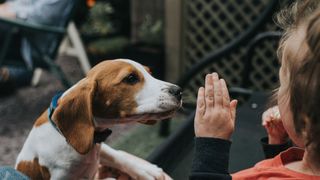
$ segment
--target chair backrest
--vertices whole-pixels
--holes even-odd
[[[259,34],[253,38],[248,45],[247,51],[244,56],[245,57],[244,62],[244,67],[242,71],[241,82],[241,87],[249,89],[255,91],[268,91],[276,88],[279,84],[279,79],[278,74],[280,66],[277,55],[276,51],[278,47],[278,43],[282,35],[281,31],[268,31]]]
[[[194,67],[194,64],[199,63],[205,57],[224,48],[227,49],[228,47],[239,39],[243,39],[241,44],[241,48],[234,49],[225,56],[224,62],[209,64],[207,69],[219,69],[219,73],[224,75],[232,85],[240,85],[240,80],[239,75],[242,69],[242,59],[239,57],[243,56],[243,48],[246,44],[258,31],[275,28],[272,22],[272,14],[277,8],[278,0],[235,0],[231,1],[219,0],[212,1],[206,0],[198,0],[196,1],[184,0],[184,6],[182,34],[182,45],[181,54],[182,72],[186,72],[190,69]],[[244,38],[247,34],[252,34],[248,37]]]
[[[46,68],[47,64],[43,62],[43,54],[53,60],[57,57],[58,49],[65,35],[66,34],[53,34],[47,33],[31,32],[29,31],[24,34],[25,39],[26,38],[24,43],[28,45],[25,46],[31,46],[25,50],[33,53],[30,55],[32,60],[35,67],[42,67]],[[64,12],[65,13],[59,20],[59,22],[57,22],[53,25],[49,25],[61,28],[62,28],[66,31],[69,23],[73,18],[78,6],[80,1],[85,1],[83,0],[69,0],[66,2],[67,6]],[[22,50],[27,47],[23,46],[24,44],[22,46]],[[23,51],[22,54],[24,53]]]
[[[74,17],[79,6],[80,5],[81,5],[80,1],[84,1],[86,0],[67,0],[71,2],[72,1],[72,3],[69,14],[64,20],[62,20],[61,26],[67,29],[68,26],[70,22]],[[52,58],[53,56],[53,58],[57,55],[58,49],[62,40],[63,40],[64,36],[60,36],[58,37],[57,38],[57,42],[54,46],[49,53]]]
[[[53,62],[56,58],[58,51],[58,49],[63,39],[67,32],[67,28],[69,23],[73,17],[79,5],[82,5],[87,1],[83,0],[60,0],[56,1],[35,1],[33,5],[34,11],[30,12],[24,19],[9,19],[1,18],[0,22],[9,27],[3,42],[3,47],[0,51],[0,65],[4,64],[4,60],[6,60],[6,64],[12,64],[25,66],[30,70],[37,68],[44,68],[49,70],[58,77],[65,86],[69,87],[72,83],[68,80],[59,66]],[[9,46],[12,41],[12,37],[17,34],[18,32],[19,38],[17,41],[21,42],[21,57],[9,57],[8,52]],[[20,63],[24,60],[24,64]]]
[[[276,68],[272,68],[275,58],[274,53],[277,47],[277,41],[274,39],[270,40],[268,39],[260,42],[259,47],[249,47],[250,43],[256,35],[262,32],[278,30],[272,19],[274,13],[284,5],[287,5],[288,1],[261,1],[250,0],[244,1],[240,0],[224,3],[217,1],[211,1],[201,0],[196,2],[202,5],[187,7],[191,9],[198,8],[202,9],[202,15],[195,15],[195,11],[188,12],[195,17],[185,20],[188,22],[183,33],[186,39],[183,45],[183,61],[190,61],[181,65],[190,66],[180,78],[178,84],[184,89],[184,93],[188,98],[188,100],[194,103],[198,87],[203,86],[204,82],[204,77],[206,73],[217,72],[226,80],[229,86],[243,86],[243,71],[246,71],[246,52],[251,48],[254,55],[252,55],[253,63],[251,70],[262,71],[262,73],[256,73],[257,79],[251,78],[251,82],[250,86],[255,90],[271,90],[276,82],[277,78],[273,75],[268,79],[259,78],[259,76],[264,76],[276,72]],[[239,26],[236,20],[237,16],[231,15],[226,12],[228,8],[240,8],[230,13],[240,13],[243,17],[246,13],[246,7],[251,8],[256,4],[263,7],[257,15],[256,9],[253,11],[254,15],[249,14],[251,23],[242,30],[236,31],[238,28],[229,29],[225,27],[224,23],[233,23],[234,26]],[[213,33],[216,31],[225,31],[224,35],[234,31],[237,33],[230,33],[234,36],[228,39],[229,36],[221,36],[222,44],[216,43],[215,48],[205,50],[205,44],[209,42],[214,43],[216,42],[210,40],[210,36],[219,36],[219,33]],[[212,4],[213,8],[217,2],[221,10],[212,13],[219,14],[212,17],[205,15],[211,8],[203,6],[207,3]],[[210,27],[212,31],[205,33],[204,29],[211,24],[209,22],[222,22],[221,28],[219,27],[220,23],[217,23],[217,27]],[[200,21],[202,26],[191,24]],[[196,51],[203,52],[201,56],[197,55]],[[247,22],[248,16],[241,21]],[[193,3],[193,1],[186,1],[186,4]],[[219,19],[220,16],[228,20]],[[264,81],[260,85],[260,79]],[[208,20],[204,17],[212,18]],[[213,30],[216,28],[220,30]],[[202,38],[197,38],[198,36]],[[203,40],[198,42],[201,39]]]

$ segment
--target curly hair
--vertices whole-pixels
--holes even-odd
[[[290,108],[292,112],[295,130],[298,134],[302,135],[302,132],[305,132],[306,141],[305,144],[307,148],[311,148],[314,157],[320,162],[320,112],[318,108],[320,107],[320,42],[320,0],[301,0],[295,2],[289,7],[279,12],[277,16],[277,24],[285,30],[284,35],[281,40],[278,50],[279,59],[281,59],[283,54],[282,49],[287,38],[291,33],[296,31],[300,27],[304,27],[305,35],[303,44],[306,48],[302,56],[292,58],[287,60],[288,61],[286,69],[290,72],[288,91],[289,92]]]
[[[319,8],[320,4],[318,0],[298,0],[296,1],[286,8],[281,9],[278,13],[276,13],[274,17],[274,21],[280,28],[284,30],[284,33],[280,41],[278,50],[277,52],[279,60],[281,61],[284,42],[292,32],[296,30],[299,26],[305,23],[306,21],[312,14],[315,10]]]
[[[307,141],[306,146],[310,146],[315,150],[312,152],[320,152],[320,112],[318,108],[320,107],[320,92],[319,94],[320,86],[320,19],[320,12],[317,12],[309,21],[306,32],[306,42],[308,46],[308,51],[302,61],[301,67],[296,69],[292,70],[292,74],[290,80],[290,92],[291,108],[294,118],[295,126],[297,131],[300,132],[305,129],[307,133]]]

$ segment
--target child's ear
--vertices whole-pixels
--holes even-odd
[[[81,81],[67,94],[60,100],[57,108],[54,112],[52,118],[69,144],[78,152],[81,154],[85,154],[89,152],[93,145],[94,133],[94,126],[92,110],[92,101],[96,87],[96,81],[86,79]]]

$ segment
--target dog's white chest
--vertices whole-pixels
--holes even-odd
[[[98,169],[100,146],[96,145],[90,152],[85,155],[82,155],[77,152],[68,144],[63,136],[62,136],[53,128],[51,124],[47,123],[39,127],[33,128],[30,133],[17,159],[17,164],[22,161],[32,161],[37,157],[40,165],[48,168],[50,175],[51,179],[73,179],[88,178],[92,178]]]

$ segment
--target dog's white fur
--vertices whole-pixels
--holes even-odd
[[[51,179],[79,179],[84,178],[89,179],[93,179],[98,169],[99,163],[119,169],[124,172],[135,178],[152,179],[156,179],[163,173],[161,168],[151,164],[140,164],[132,161],[124,156],[124,152],[113,149],[104,143],[95,145],[88,153],[83,155],[77,152],[55,128],[49,122],[37,127],[33,127],[17,159],[16,166],[21,162],[32,161],[37,157],[40,165],[49,169]],[[120,61],[131,64],[143,74],[145,81],[143,87],[135,96],[135,100],[137,104],[135,116],[122,118],[126,122],[142,120],[161,119],[171,116],[173,111],[182,105],[178,102],[167,90],[174,85],[154,78],[148,73],[142,65],[130,60],[121,59]],[[100,119],[94,121],[96,128],[104,128],[108,127],[112,124],[117,123],[117,119]],[[64,93],[61,98],[67,97],[70,92],[78,86],[76,84]],[[162,112],[171,112],[166,114]]]

